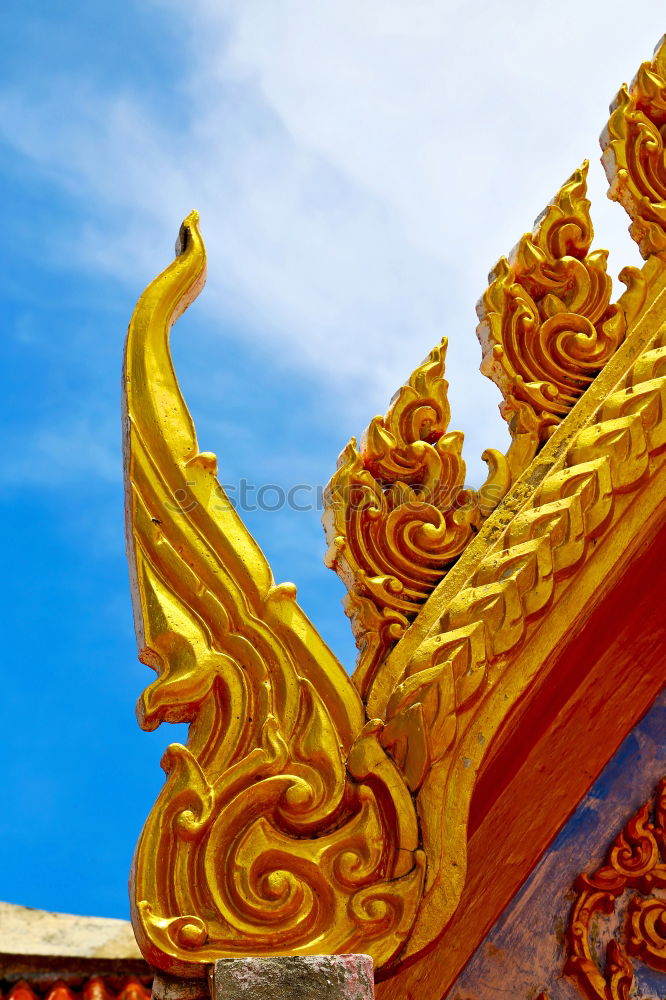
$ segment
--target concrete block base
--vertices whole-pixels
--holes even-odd
[[[374,1000],[374,983],[372,959],[365,955],[322,956],[251,957],[219,960],[213,966],[211,976],[211,1000]]]

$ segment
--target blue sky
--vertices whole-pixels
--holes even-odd
[[[633,2],[631,36],[623,30],[626,2],[496,3],[402,0],[242,0],[38,2],[3,0],[3,62],[0,68],[0,167],[4,201],[2,357],[4,452],[0,475],[6,557],[1,606],[6,610],[0,784],[0,898],[48,909],[126,917],[126,879],[135,839],[160,785],[162,747],[184,734],[173,727],[145,735],[134,720],[134,702],[151,675],[136,661],[123,538],[119,385],[123,334],[139,291],[169,260],[180,220],[196,206],[209,249],[209,282],[203,297],[177,325],[173,340],[176,365],[205,450],[217,451],[223,483],[323,485],[348,437],[360,431],[443,334],[448,336],[453,425],[465,431],[470,483],[479,482],[482,448],[506,444],[496,389],[479,375],[474,306],[496,257],[507,251],[585,155],[594,160],[590,182],[599,245],[611,245],[611,270],[638,261],[620,208],[607,204],[597,142],[612,94],[651,52],[665,26],[658,2]],[[354,651],[336,577],[324,568],[320,511],[248,511],[245,519],[270,559],[277,579],[297,582],[301,602],[344,663],[352,666]]]

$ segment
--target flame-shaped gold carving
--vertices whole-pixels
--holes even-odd
[[[480,322],[477,331],[483,350],[482,370],[498,385],[505,399],[502,410],[514,431],[516,413],[524,420],[526,407],[533,413],[539,440],[544,442],[620,345],[625,335],[625,314],[619,306],[611,304],[612,282],[606,270],[607,250],[591,250],[593,232],[586,192],[587,162],[566,182],[538,220],[532,233],[523,235],[509,259],[501,258],[490,277],[491,284],[477,306]]]
[[[609,196],[622,204],[632,219],[630,231],[644,257],[666,252],[666,149],[664,143],[666,132],[666,35],[655,49],[653,61],[642,64],[631,86],[623,85],[611,107],[611,116],[601,140],[604,151],[603,161],[610,184]]]
[[[354,439],[345,447],[325,494],[324,525],[329,545],[326,561],[342,578],[350,591],[344,603],[361,653],[354,680],[364,697],[382,661],[484,520],[511,485],[505,457],[492,450],[483,454],[492,472],[484,487],[478,492],[465,488],[465,464],[461,455],[463,433],[448,430],[450,413],[444,369],[446,340],[421,364],[395,396],[386,416],[373,418],[358,449]]]

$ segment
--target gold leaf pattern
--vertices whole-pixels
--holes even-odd
[[[370,708],[388,722],[383,734],[405,730],[414,700],[429,711],[424,728],[431,769],[415,789],[429,872],[441,872],[445,856],[456,856],[458,866],[464,864],[467,814],[473,790],[471,754],[483,756],[469,736],[469,708],[474,705],[477,716],[483,713],[483,702],[495,698],[512,653],[520,649],[528,628],[545,615],[561,582],[583,567],[597,539],[612,529],[623,494],[635,492],[663,467],[666,438],[666,331],[660,332],[636,358],[621,381],[573,437],[561,461],[532,492],[522,509],[515,514],[411,657],[403,671],[389,682],[380,676],[367,694]],[[417,954],[428,936],[428,905],[443,914],[455,907],[447,879],[435,876],[427,887],[407,948],[407,954]],[[442,848],[437,829],[445,814],[449,831],[456,831]],[[414,689],[419,695],[404,704],[386,692]],[[419,752],[419,731],[413,731],[407,744],[413,756]],[[462,745],[470,756],[455,779],[450,768],[460,766]],[[486,715],[485,739],[493,738],[489,719]]]

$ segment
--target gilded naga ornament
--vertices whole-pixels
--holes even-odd
[[[221,955],[257,951],[271,954],[372,950],[380,964],[391,960],[406,938],[417,910],[425,870],[413,803],[397,766],[380,743],[381,721],[366,719],[361,700],[348,676],[298,606],[293,584],[275,585],[268,564],[227,499],[216,477],[216,456],[199,451],[194,430],[175,377],[168,346],[170,326],[204,286],[206,259],[195,212],[182,225],[177,260],[145,291],[130,322],[125,359],[127,516],[132,580],[141,658],[159,674],[141,698],[138,710],[141,726],[151,730],[164,721],[190,723],[188,746],[171,745],[162,763],[169,777],[142,834],[133,869],[133,917],[141,947],[155,966],[185,974]]]
[[[178,976],[201,976],[216,958],[235,955],[364,952],[372,955],[386,999],[403,996],[398,974],[431,950],[455,914],[465,885],[469,814],[477,779],[509,714],[538,680],[541,659],[534,641],[553,601],[575,583],[583,601],[586,562],[657,468],[666,443],[666,343],[654,310],[666,300],[666,208],[661,130],[666,122],[665,44],[622,92],[603,139],[612,192],[628,209],[647,264],[621,274],[628,290],[614,303],[604,250],[593,250],[585,165],[565,183],[534,227],[496,267],[478,308],[484,370],[501,388],[513,442],[507,453],[485,451],[489,479],[479,491],[466,490],[461,433],[451,429],[444,368],[446,342],[436,347],[362,436],[344,449],[326,494],[327,563],[343,577],[360,661],[350,677],[297,604],[294,585],[274,582],[269,565],[221,488],[214,454],[200,451],[168,349],[171,327],[204,287],[207,260],[195,212],[182,225],[175,259],[142,294],[129,326],[124,368],[124,431],[128,552],[140,659],[158,673],[137,705],[140,724],[149,731],[164,722],[189,723],[188,745],[171,744],[162,760],[167,780],[142,832],[131,871],[132,920],[141,949],[151,965]]]

